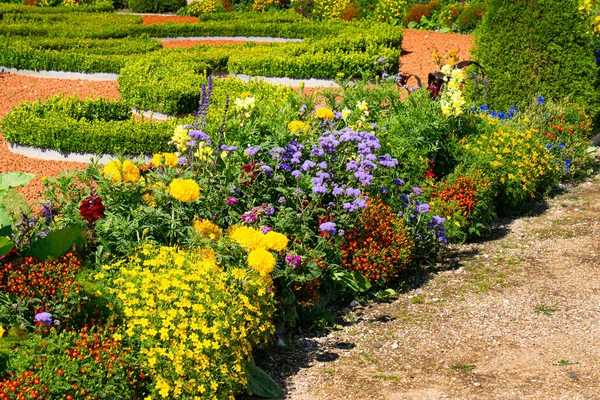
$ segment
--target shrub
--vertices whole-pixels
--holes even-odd
[[[433,14],[441,9],[441,4],[437,1],[432,1],[425,4],[417,4],[411,5],[408,9],[407,15],[402,20],[405,26],[412,22],[420,22],[423,16],[427,18],[431,18]]]
[[[101,99],[91,100],[81,100],[75,97],[64,98],[56,95],[43,104],[40,100],[29,103],[25,103],[15,108],[2,119],[2,131],[5,138],[10,142],[23,145],[60,151],[99,154],[111,154],[118,152],[125,154],[143,154],[168,150],[172,147],[168,144],[175,122],[164,122],[140,121],[133,119],[129,107],[120,101],[114,102]]]
[[[352,0],[314,0],[313,14],[318,17],[324,19],[339,19],[343,12],[350,4]]]
[[[568,96],[573,102],[596,108],[598,104],[597,77],[597,69],[593,52],[586,37],[587,24],[578,13],[578,0],[518,0],[512,1],[492,0],[487,3],[488,11],[485,15],[476,38],[474,52],[475,58],[485,69],[490,86],[488,99],[491,107],[505,109],[514,105],[522,107],[528,103],[530,94],[540,94],[548,98],[561,99]]]
[[[106,283],[124,317],[125,337],[140,346],[140,366],[150,374],[152,381],[149,389],[151,397],[174,398],[189,398],[194,395],[204,399],[215,398],[229,398],[247,386],[247,365],[253,345],[263,342],[275,330],[270,320],[273,310],[273,295],[268,292],[271,282],[270,274],[257,271],[252,268],[267,268],[269,252],[261,249],[249,251],[248,264],[243,261],[245,254],[234,241],[223,242],[218,253],[210,249],[199,248],[189,251],[168,247],[157,248],[150,245],[143,247],[137,256],[111,266],[99,279]],[[259,264],[252,258],[255,251],[260,254]]]
[[[359,7],[359,5],[352,3],[345,8],[340,17],[341,20],[346,21],[354,21],[361,18],[361,11]]]
[[[391,22],[398,19],[402,18],[405,11],[406,5],[406,0],[379,0],[375,7],[374,12],[374,16],[377,21],[384,22]]]
[[[186,6],[186,0],[128,0],[128,6],[133,12],[142,13],[153,13],[174,12],[181,8]]]
[[[216,0],[201,0],[192,3],[188,6],[187,6],[184,14],[190,16],[199,16],[199,15],[218,11],[223,6],[221,2]]]
[[[410,265],[413,246],[412,238],[402,218],[388,206],[379,199],[369,202],[369,206],[363,212],[353,228],[346,233],[340,247],[343,268],[363,274],[369,281],[385,284],[397,277],[400,271]]]
[[[458,17],[455,23],[456,25],[456,30],[460,32],[468,32],[473,30],[480,22],[487,11],[487,7],[485,3],[473,3],[463,9],[463,10]]]

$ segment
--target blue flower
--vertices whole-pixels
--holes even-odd
[[[416,206],[416,212],[420,214],[426,213],[430,211],[430,205],[426,203],[422,204],[420,204]]]
[[[486,105],[481,105],[480,108],[479,108],[481,112],[487,112],[489,109],[490,108]]]
[[[564,163],[564,168],[568,174],[571,170],[571,166],[572,162],[571,159],[566,159]]]
[[[335,235],[336,231],[336,224],[333,222],[324,222],[326,223],[322,223],[319,225],[319,229],[323,232],[330,233],[328,234]]]
[[[399,186],[403,186],[405,184],[403,180],[401,179],[395,179],[391,182],[395,185]]]
[[[562,143],[559,143],[558,146],[559,149],[562,149],[566,146]]]
[[[544,105],[545,101],[544,97],[540,95],[538,97],[538,104],[540,105]]]

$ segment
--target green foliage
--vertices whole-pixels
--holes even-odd
[[[273,380],[260,368],[253,364],[248,364],[248,389],[251,394],[264,398],[279,398],[283,396],[283,392]]]
[[[128,0],[128,6],[133,12],[142,13],[155,13],[174,12],[181,8],[186,6],[186,0]]]
[[[531,95],[540,94],[547,98],[560,99],[568,96],[574,103],[598,107],[597,69],[593,52],[586,37],[587,25],[579,13],[577,0],[517,0],[513,1],[491,0],[487,2],[488,11],[476,36],[474,54],[476,60],[484,66],[490,85],[488,101],[493,108],[506,109],[514,105],[521,107],[528,103]]]
[[[61,229],[53,231],[31,244],[30,248],[28,249],[27,254],[38,259],[43,261],[49,258],[54,259],[61,256],[70,250],[75,245],[80,247],[85,243],[84,234],[84,227],[81,225],[72,225]]]
[[[56,95],[45,102],[37,101],[23,104],[15,108],[3,118],[2,124],[3,134],[7,141],[23,145],[69,152],[100,154],[111,154],[118,152],[125,154],[145,154],[154,152],[167,151],[171,148],[168,143],[172,134],[176,121],[157,122],[149,121],[140,121],[133,118],[128,106],[121,102],[114,102],[101,99],[89,100],[81,100],[75,97],[64,98]]]

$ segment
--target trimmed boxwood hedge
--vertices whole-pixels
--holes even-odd
[[[112,101],[101,99],[82,100],[74,97],[53,96],[43,103],[39,100],[28,103],[23,103],[5,116],[2,121],[2,132],[7,141],[22,145],[67,152],[102,154],[148,154],[164,151],[172,151],[175,149],[169,144],[176,124],[182,122],[173,120],[164,122],[142,121],[133,118],[130,107],[121,101]]]
[[[186,0],[128,0],[127,4],[130,9],[134,12],[145,13],[155,13],[170,12],[174,12],[181,8],[186,6],[187,3]]]

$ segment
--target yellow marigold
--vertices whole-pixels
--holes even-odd
[[[250,251],[248,258],[248,266],[255,270],[264,276],[272,272],[276,261],[274,257],[269,251],[260,248]]]
[[[140,177],[140,172],[137,166],[130,161],[126,160],[122,162],[119,160],[113,160],[103,167],[103,173],[106,178],[110,178],[113,183],[122,182],[135,182],[139,181]]]
[[[319,118],[325,120],[331,120],[334,118],[334,114],[332,110],[331,109],[326,107],[321,107],[323,108],[318,108],[315,115]]]
[[[269,231],[264,237],[264,241],[268,249],[277,251],[281,251],[285,249],[288,245],[288,241],[287,237],[283,234],[273,231]]]
[[[200,188],[194,180],[190,179],[173,179],[169,186],[169,192],[174,198],[183,202],[190,202],[195,201],[199,199],[200,192]]]
[[[170,167],[176,167],[178,164],[178,158],[175,154],[171,153],[158,153],[153,156],[152,160],[152,164],[156,167],[160,167],[164,165]]]
[[[231,240],[232,240],[248,251],[259,249],[266,249],[265,236],[262,232],[248,227],[242,226],[234,226],[229,230],[228,234]]]
[[[203,237],[218,238],[222,235],[222,230],[217,225],[206,219],[201,220],[197,219],[193,222],[194,230],[202,235]]]
[[[288,129],[290,133],[299,132],[297,131],[307,132],[310,130],[310,126],[304,122],[297,120],[293,120],[295,121],[291,121],[288,125]]]

